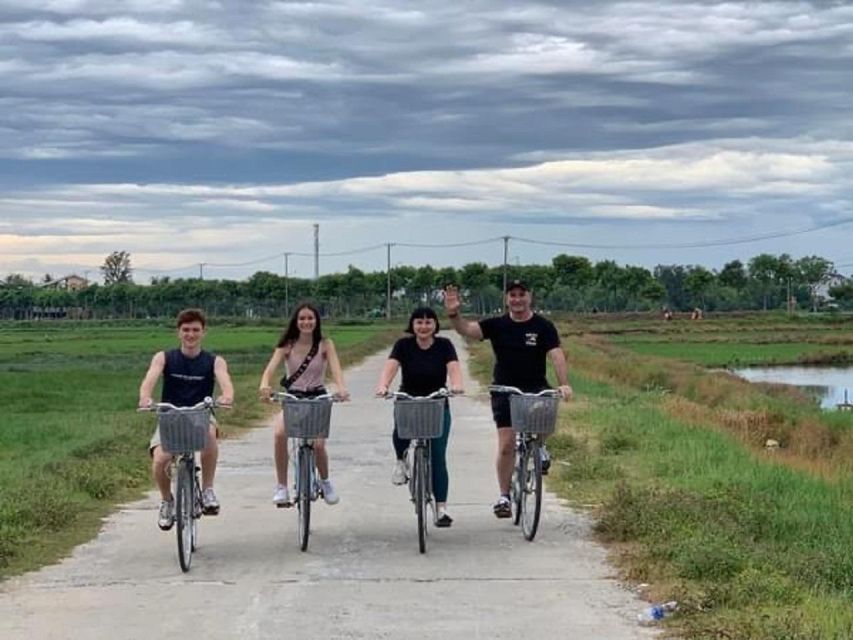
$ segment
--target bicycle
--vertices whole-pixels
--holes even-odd
[[[515,461],[511,485],[511,499],[514,508],[513,523],[517,526],[520,522],[524,538],[531,542],[536,535],[540,518],[543,488],[542,471],[542,448],[544,444],[544,438],[554,432],[560,395],[556,390],[548,389],[535,393],[526,393],[515,387],[500,385],[489,386],[489,392],[510,394],[510,411],[512,426],[515,433]]]
[[[331,407],[339,399],[336,395],[327,393],[311,398],[303,398],[287,392],[272,392],[270,400],[281,404],[284,415],[284,422],[288,438],[293,441],[296,454],[293,458],[294,482],[294,497],[298,512],[298,543],[302,551],[307,551],[310,531],[311,503],[323,495],[323,491],[317,469],[314,448],[314,439],[328,438],[330,429]]]
[[[159,402],[138,411],[153,411],[157,413],[161,445],[163,450],[173,455],[173,469],[170,475],[173,479],[173,494],[175,498],[175,516],[179,563],[183,573],[190,570],[192,555],[198,545],[198,521],[203,514],[201,485],[199,478],[200,468],[196,461],[196,452],[205,448],[209,434],[210,420],[213,408],[220,406],[208,397],[195,405],[187,407],[179,407],[169,403]]]
[[[389,392],[385,397],[394,399],[394,418],[399,438],[410,440],[408,451],[409,465],[409,489],[417,519],[418,541],[420,553],[426,553],[427,523],[427,509],[431,508],[436,514],[432,485],[431,452],[431,440],[440,437],[444,428],[445,407],[449,394],[446,389],[441,389],[421,398],[402,392]]]

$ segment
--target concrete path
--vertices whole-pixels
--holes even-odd
[[[415,517],[405,488],[391,486],[390,403],[370,398],[385,353],[373,356],[346,373],[354,402],[334,407],[330,448],[333,476],[342,501],[333,508],[318,502],[312,512],[312,532],[308,553],[297,550],[295,510],[272,507],[271,429],[263,428],[222,444],[217,490],[223,506],[221,516],[201,520],[200,546],[188,575],[178,568],[174,531],[162,534],[156,527],[157,496],[126,505],[106,521],[99,536],[59,564],[0,584],[0,637],[5,640],[96,639],[171,637],[212,639],[441,638],[631,639],[652,637],[652,631],[638,627],[634,616],[645,604],[617,584],[601,548],[590,540],[588,520],[561,506],[551,494],[546,497],[543,517],[535,543],[527,543],[509,520],[497,521],[490,511],[496,492],[493,467],[495,436],[487,404],[470,398],[454,399],[449,461],[451,477],[450,506],[455,522],[449,530],[430,529],[427,555],[418,554]],[[465,388],[472,393],[477,386],[468,379]]]

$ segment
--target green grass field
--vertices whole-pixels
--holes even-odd
[[[142,325],[125,328],[98,324],[46,323],[42,326],[17,327],[6,325],[0,329],[0,406],[4,407],[0,435],[0,576],[13,574],[52,561],[97,531],[101,518],[118,501],[139,495],[151,486],[146,446],[154,425],[151,415],[135,413],[139,385],[154,352],[178,345],[173,327]],[[212,323],[204,347],[226,358],[235,385],[236,409],[218,416],[226,436],[258,423],[271,410],[255,400],[258,381],[281,330],[275,327],[221,326]],[[326,334],[333,338],[344,363],[352,362],[390,342],[393,333],[383,325],[326,327]]]
[[[694,639],[738,638],[756,640],[853,638],[853,413],[823,412],[808,397],[784,387],[751,384],[706,367],[738,362],[745,364],[813,359],[817,348],[825,360],[843,359],[853,336],[853,326],[835,322],[771,320],[760,315],[753,319],[743,317],[671,327],[658,321],[574,319],[559,324],[570,363],[570,379],[576,391],[576,400],[562,409],[558,433],[548,442],[555,462],[547,485],[577,506],[590,510],[596,521],[596,531],[629,582],[649,584],[645,593],[650,601],[679,600],[681,611],[664,625],[666,636]],[[474,346],[474,371],[487,380],[491,355],[487,345]],[[763,449],[766,438],[779,439],[782,448],[773,452]],[[749,343],[741,342],[748,326]]]

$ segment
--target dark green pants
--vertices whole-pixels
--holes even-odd
[[[441,436],[431,440],[431,460],[433,491],[436,502],[446,502],[449,488],[449,477],[446,460],[446,453],[451,423],[449,405],[445,405],[444,428]],[[402,439],[398,437],[396,426],[395,426],[392,437],[395,451],[398,459],[402,460],[411,440]]]

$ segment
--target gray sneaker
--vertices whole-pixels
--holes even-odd
[[[330,480],[326,479],[321,481],[322,487],[322,494],[325,502],[329,505],[333,505],[338,503],[340,499],[333,486]]]
[[[158,525],[161,530],[166,531],[170,530],[174,523],[174,500],[169,501],[163,500],[160,505],[158,520]]]
[[[404,485],[408,480],[408,468],[405,460],[397,459],[391,477],[393,485]]]
[[[220,505],[212,488],[207,488],[202,491],[202,501],[203,513],[206,515],[217,515],[220,509]]]

